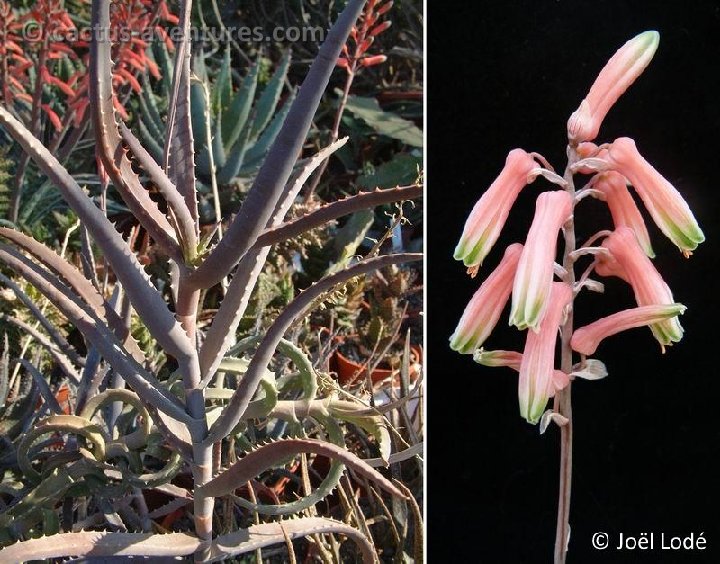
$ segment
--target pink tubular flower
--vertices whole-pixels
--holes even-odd
[[[538,422],[544,411],[549,397],[553,395],[556,388],[554,381],[554,371],[555,346],[564,307],[571,301],[573,293],[570,287],[564,283],[553,283],[546,315],[541,324],[539,332],[528,331],[519,374],[519,403],[521,415],[529,422],[534,424]]]
[[[520,352],[500,350],[488,351],[482,349],[477,349],[473,356],[473,360],[479,364],[489,367],[508,367],[518,372],[520,371],[523,356]],[[548,397],[553,397],[555,391],[564,389],[569,383],[570,379],[569,375],[560,370],[554,370],[552,377],[553,384]]]
[[[602,246],[609,250],[619,267],[634,290],[636,301],[639,306],[662,305],[671,305],[676,304],[671,291],[650,260],[642,250],[632,230],[626,227],[622,227],[617,229],[604,240]],[[683,329],[677,318],[673,317],[650,325],[653,335],[663,347],[679,341],[683,335]]]
[[[450,340],[450,345],[452,349],[464,354],[471,354],[484,343],[496,325],[512,291],[514,277],[523,247],[520,243],[516,243],[508,247],[501,262],[475,293],[466,307],[458,325]]]
[[[604,67],[591,87],[587,97],[581,102],[580,106],[571,116],[568,122],[568,139],[575,143],[592,140],[597,137],[601,124],[610,109],[619,98],[644,70],[651,60],[659,43],[659,33],[655,31],[647,31],[638,35],[624,44],[613,56]]]
[[[634,140],[627,138],[619,138],[609,145],[605,159],[612,168],[627,178],[640,196],[646,208],[660,229],[686,256],[706,239],[687,203],[673,186],[638,153]]]
[[[656,324],[681,315],[687,309],[682,304],[677,303],[669,305],[653,305],[624,310],[598,320],[584,327],[578,329],[574,332],[571,342],[571,347],[577,352],[584,355],[590,355],[594,354],[601,341],[606,338],[628,329]]]
[[[454,253],[454,259],[463,261],[467,267],[480,266],[498,238],[501,230],[509,215],[510,210],[521,190],[536,178],[541,169],[529,154],[521,149],[514,149],[509,153],[504,167],[500,174],[475,205],[465,224],[463,233]]]
[[[536,332],[545,314],[552,283],[558,231],[572,213],[573,199],[566,191],[553,191],[540,194],[536,202],[536,211],[518,267],[513,287],[510,323],[520,329],[531,328]]]
[[[634,231],[640,245],[649,257],[655,256],[647,229],[641,214],[627,187],[625,179],[621,174],[613,171],[599,174],[592,187],[603,193],[613,219],[615,227],[629,227]]]

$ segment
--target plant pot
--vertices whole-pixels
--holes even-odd
[[[330,364],[331,369],[336,372],[338,376],[338,380],[341,385],[349,385],[356,381],[365,379],[366,363],[358,362],[350,359],[339,351],[335,351]],[[398,370],[377,367],[371,374],[371,379],[374,387],[388,379],[393,377],[393,385],[399,385],[400,374]],[[420,374],[420,365],[422,361],[422,349],[417,346],[411,346],[410,370],[409,373],[410,381],[414,382]]]

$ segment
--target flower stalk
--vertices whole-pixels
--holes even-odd
[[[572,478],[572,451],[573,425],[571,395],[572,381],[564,389],[557,392],[554,399],[553,411],[565,418],[566,423],[560,427],[560,468],[558,502],[554,559],[556,564],[564,564],[570,532],[569,520]],[[566,272],[565,282],[572,287],[576,280],[574,268],[575,263],[574,254],[576,246],[574,211],[563,227],[564,248],[562,264]],[[573,367],[573,360],[571,343],[573,331],[574,315],[574,300],[566,308],[566,318],[561,330],[561,370],[567,374],[571,374]],[[572,145],[568,145],[568,163],[563,177],[567,184],[566,190],[575,202],[575,188],[573,178],[572,167],[578,159],[577,153]]]

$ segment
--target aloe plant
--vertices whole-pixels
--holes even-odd
[[[295,96],[291,91],[280,107],[281,98],[290,63],[290,51],[285,54],[274,73],[262,89],[259,84],[260,64],[259,60],[249,68],[238,87],[234,89],[230,48],[226,48],[220,66],[213,75],[205,65],[205,55],[199,53],[194,57],[193,74],[190,91],[191,111],[196,159],[196,172],[206,183],[214,174],[220,184],[227,184],[239,176],[246,177],[257,170],[279,132]],[[163,152],[158,140],[164,138],[165,126],[162,117],[162,111],[151,88],[148,76],[143,85],[140,118],[138,126],[141,137],[156,160],[161,161]],[[154,51],[159,62],[168,61],[168,54],[163,43],[157,41]]]
[[[336,141],[306,161],[296,161],[342,45],[364,5],[363,0],[351,0],[330,31],[284,119],[238,214],[231,220],[223,238],[210,248],[199,232],[194,142],[203,134],[193,129],[189,0],[181,3],[180,24],[183,34],[176,51],[164,143],[158,162],[115,114],[110,37],[110,0],[92,1],[93,36],[90,56],[89,109],[99,165],[134,217],[166,259],[172,282],[171,305],[146,273],[136,254],[55,155],[6,109],[0,107],[0,124],[42,171],[78,217],[85,232],[82,270],[33,238],[13,229],[0,227],[0,261],[44,295],[84,336],[88,352],[75,351],[37,308],[30,310],[50,336],[41,342],[64,371],[60,381],[72,391],[68,409],[63,411],[37,358],[9,377],[7,345],[0,367],[0,399],[12,392],[15,404],[3,408],[7,452],[2,467],[18,468],[0,486],[14,500],[0,516],[0,561],[19,561],[44,558],[126,556],[170,557],[192,555],[197,562],[214,561],[309,534],[338,533],[354,540],[366,563],[378,560],[365,527],[362,531],[328,518],[307,517],[241,527],[231,513],[222,534],[214,535],[213,513],[218,503],[239,503],[256,514],[289,515],[308,510],[338,486],[344,466],[398,498],[406,498],[408,491],[373,468],[418,452],[391,453],[389,430],[381,412],[330,392],[303,351],[285,339],[287,331],[340,284],[387,266],[421,259],[421,254],[409,253],[376,256],[337,268],[293,299],[264,332],[236,343],[236,330],[272,245],[337,218],[385,203],[421,197],[420,185],[361,193],[326,205],[306,215],[286,222],[285,216],[307,179],[344,141]],[[252,478],[303,452],[332,458],[331,469],[317,489],[286,505],[236,501],[232,494]],[[175,498],[162,512],[192,504],[192,520],[183,531],[160,536],[152,533],[140,491],[153,487]],[[133,310],[172,364],[166,372],[153,368],[130,332]],[[375,438],[381,457],[365,462],[345,448],[341,422],[350,422]],[[232,274],[224,299],[205,331],[197,327],[202,293]],[[91,246],[97,247],[117,281],[109,297],[95,278]],[[280,437],[260,446],[255,435],[244,432],[257,419],[281,429]],[[261,94],[254,117],[242,126],[260,141],[272,124],[266,127]],[[277,355],[288,358],[297,371],[278,379],[268,370]],[[130,161],[134,159],[167,205],[161,207],[150,195]],[[183,489],[170,481],[185,468],[190,470],[192,487]],[[305,437],[308,423],[318,426],[326,440]],[[219,459],[224,446],[237,444],[247,453],[238,460],[235,448],[227,448],[228,460]],[[102,519],[97,523],[86,514],[89,499]],[[219,93],[214,101],[220,111],[227,98]],[[20,286],[8,285],[26,305]],[[135,521],[140,532],[128,532],[126,523]],[[109,531],[81,531],[104,524]],[[41,410],[28,409],[43,397]],[[80,500],[76,519],[72,500]],[[22,330],[40,332],[14,321]]]

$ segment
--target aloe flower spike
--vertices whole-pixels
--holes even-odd
[[[521,329],[530,328],[537,331],[545,314],[552,285],[558,232],[572,213],[573,197],[568,193],[561,190],[541,193],[536,200],[536,211],[518,267],[513,287],[510,323]]]
[[[659,44],[659,33],[655,31],[647,31],[638,35],[624,44],[611,58],[599,74],[586,97],[581,103],[579,107],[571,116],[568,122],[568,139],[575,144],[585,141],[591,141],[597,137],[602,122],[610,109],[631,84],[640,76],[651,60]]]
[[[518,262],[523,248],[522,244],[516,243],[508,247],[501,262],[475,293],[466,307],[458,325],[450,340],[450,345],[453,350],[466,354],[471,354],[484,343],[496,325],[506,304],[509,299]]]
[[[463,261],[470,268],[480,266],[498,238],[512,207],[520,192],[527,184],[532,182],[542,170],[530,154],[521,149],[514,149],[508,154],[505,165],[500,174],[474,206],[470,215],[466,221],[462,235],[454,253],[454,259]]]
[[[608,337],[629,329],[655,324],[682,315],[686,309],[684,305],[677,303],[669,305],[656,305],[646,306],[624,310],[598,320],[575,331],[571,341],[571,347],[577,352],[586,356],[594,354],[601,341]]]
[[[535,424],[540,420],[548,400],[555,393],[554,372],[555,345],[565,306],[572,300],[572,290],[566,283],[554,282],[552,286],[546,315],[541,324],[538,332],[528,331],[520,369],[519,382],[519,403],[521,415],[530,423]]]

